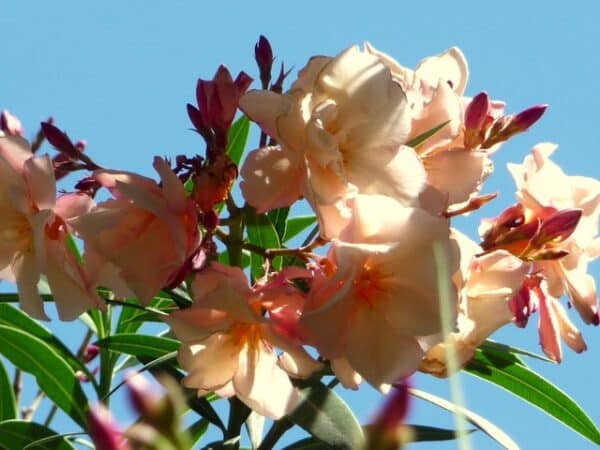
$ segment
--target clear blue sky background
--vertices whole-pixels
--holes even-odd
[[[561,144],[555,158],[566,172],[600,178],[600,135],[598,107],[600,96],[598,87],[600,27],[600,3],[592,1],[570,3],[553,1],[455,2],[324,2],[214,2],[186,1],[154,2],[138,0],[93,2],[69,1],[54,2],[1,0],[0,5],[1,55],[0,106],[18,114],[31,134],[36,131],[38,122],[50,115],[74,138],[86,138],[90,154],[104,166],[150,173],[152,156],[201,151],[201,141],[191,132],[184,105],[194,99],[196,78],[210,78],[219,64],[224,63],[234,72],[244,70],[257,78],[252,48],[260,33],[269,36],[278,60],[299,70],[312,54],[336,54],[347,46],[368,40],[411,68],[422,58],[457,44],[466,55],[472,72],[466,94],[487,90],[493,98],[506,100],[509,113],[539,102],[551,105],[542,121],[528,134],[514,139],[495,156],[496,171],[485,187],[486,192],[501,190],[501,197],[486,208],[483,215],[492,216],[514,201],[514,187],[505,167],[507,161],[520,162],[534,143],[549,140]],[[465,375],[462,379],[468,406],[505,430],[525,449],[591,449],[596,447],[509,394]],[[597,384],[600,361],[600,329],[584,327],[578,317],[590,350],[579,356],[566,349],[565,361],[559,366],[530,363],[576,399],[597,423],[600,419]],[[535,317],[528,330],[507,328],[494,337],[499,341],[538,351]],[[415,401],[410,422],[453,427],[451,416]],[[369,419],[380,398],[367,386],[361,392],[345,395],[363,420]],[[416,375],[414,386],[447,396],[447,382]],[[472,438],[475,449],[495,448],[480,432]],[[452,444],[416,444],[414,448],[452,449]],[[477,223],[471,221],[462,228],[473,235]],[[600,263],[591,267],[598,280]]]

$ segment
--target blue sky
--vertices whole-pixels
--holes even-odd
[[[219,64],[225,63],[234,73],[242,69],[257,78],[252,47],[261,33],[272,41],[277,60],[298,71],[312,54],[332,55],[353,44],[369,41],[411,68],[421,59],[457,44],[469,60],[471,75],[467,91],[470,96],[486,89],[492,98],[505,100],[510,113],[533,104],[547,102],[550,106],[544,118],[526,135],[517,137],[495,155],[496,171],[485,187],[486,192],[501,191],[500,197],[482,213],[491,217],[514,201],[514,188],[506,170],[506,161],[520,162],[535,142],[550,141],[561,145],[554,158],[568,173],[600,178],[600,146],[598,73],[600,68],[598,52],[600,3],[590,1],[578,2],[575,8],[563,2],[548,1],[460,2],[286,2],[151,2],[142,0],[91,2],[66,1],[52,2],[2,0],[0,4],[3,67],[0,76],[0,108],[7,108],[20,117],[31,134],[39,122],[51,114],[73,138],[86,138],[90,154],[104,166],[137,171],[150,175],[152,156],[199,152],[202,143],[190,130],[184,104],[193,101],[197,77],[210,78]],[[596,447],[509,394],[464,375],[462,379],[468,407],[501,426],[525,449],[571,448],[591,449]],[[566,350],[565,361],[559,366],[530,363],[576,399],[598,423],[600,419],[596,381],[600,363],[600,330],[584,326],[577,317],[590,349],[580,356]],[[505,328],[494,339],[538,351],[535,319],[528,329]],[[452,427],[453,423],[449,415],[415,401],[410,422]],[[368,418],[380,399],[367,387],[362,392],[346,395],[363,419]],[[417,387],[446,396],[446,382],[418,375],[413,381]],[[473,437],[474,448],[494,448],[484,436]],[[471,219],[458,225],[473,235],[477,223]],[[456,444],[418,445],[414,448],[452,449]],[[598,262],[591,266],[597,280],[600,274]]]

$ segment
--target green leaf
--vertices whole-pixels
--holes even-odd
[[[180,342],[172,339],[148,335],[144,335],[133,333],[125,333],[121,334],[116,334],[96,342],[99,347],[115,352],[123,353],[139,357],[157,358],[178,350]]]
[[[73,420],[85,428],[87,413],[88,402],[73,368],[45,342],[21,330],[2,325],[0,329],[0,351],[17,367],[26,372],[33,374],[41,390],[60,408],[70,415]]]
[[[290,445],[283,448],[282,450],[318,450],[335,449],[335,447],[329,446],[325,444],[320,440],[313,437],[309,437],[298,441]]]
[[[288,219],[287,224],[286,231],[284,236],[281,242],[286,242],[290,240],[302,232],[311,225],[316,222],[316,216],[299,216]]]
[[[434,135],[448,124],[450,123],[450,119],[449,121],[444,122],[425,132],[417,136],[410,141],[406,143],[406,145],[415,148],[422,144],[428,139]]]
[[[471,411],[430,393],[413,388],[409,388],[409,393],[414,396],[420,398],[449,411],[455,413],[460,412],[469,422],[489,436],[507,450],[519,450],[520,448],[504,431],[486,419]]]
[[[456,430],[440,428],[422,425],[407,424],[406,426],[412,428],[412,434],[410,442],[439,441],[453,440],[459,438],[460,434]],[[474,429],[470,430],[467,430],[467,433],[471,433],[475,431]]]
[[[122,306],[121,312],[120,312],[115,334],[135,333],[140,328],[145,321],[153,321],[157,320],[157,314],[149,311],[146,311],[132,307]],[[155,296],[149,306],[151,308],[158,310],[164,310],[174,306],[174,301],[166,296]]]
[[[74,238],[71,234],[67,234],[66,243],[67,248],[69,249],[76,258],[80,265],[83,263],[83,258],[80,251]]]
[[[97,391],[98,386],[94,376],[89,370],[87,366],[83,363],[59,340],[46,328],[31,318],[20,310],[8,304],[0,304],[0,324],[23,331],[39,339],[49,346],[75,371],[82,371]]]
[[[511,354],[528,356],[529,357],[551,363],[556,364],[555,361],[542,355],[508,345],[496,342],[488,339],[479,347],[483,351],[494,351]],[[522,365],[526,365],[523,362],[519,360]]]
[[[245,115],[236,120],[230,129],[229,134],[229,143],[226,151],[232,162],[239,165],[247,143],[250,127],[250,121]]]
[[[287,220],[290,208],[289,207],[285,207],[272,210],[267,213],[268,218],[270,219],[274,226],[277,232],[280,242],[282,242],[286,232]]]
[[[342,449],[352,449],[361,448],[364,442],[363,430],[350,408],[336,393],[319,382],[300,390],[303,401],[287,418],[301,427],[314,437],[329,445]]]
[[[27,447],[27,450],[75,450],[75,447],[69,443],[66,439],[47,427],[37,423],[18,420],[8,420],[0,423],[0,447],[9,450],[23,450]],[[47,439],[55,435],[56,439]],[[37,444],[33,444],[39,440],[44,440]]]
[[[0,422],[5,420],[16,419],[17,417],[17,407],[13,387],[10,380],[9,375],[1,359],[0,361]]]
[[[242,268],[245,268],[251,265],[251,255],[249,251],[243,250],[242,253]],[[218,260],[221,264],[230,265],[228,250],[225,250],[219,254],[218,259]]]
[[[600,431],[589,417],[577,403],[565,393],[548,381],[533,371],[496,352],[477,350],[474,358],[465,369],[467,373],[476,376],[501,387],[518,397],[535,406],[562,423],[596,444],[600,444]]]
[[[254,208],[248,207],[245,210],[247,227],[248,241],[253,244],[264,249],[275,249],[281,247],[279,237],[273,224],[266,214],[257,215]],[[258,279],[264,275],[264,270],[263,266],[264,258],[257,254],[251,253],[251,272],[254,279]],[[281,259],[279,259],[279,267],[274,263],[275,269],[281,268]]]
[[[192,445],[196,444],[202,437],[206,432],[210,423],[206,418],[201,418],[187,428],[187,432],[191,438]]]

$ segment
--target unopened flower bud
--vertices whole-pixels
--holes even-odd
[[[128,450],[129,446],[124,439],[121,431],[115,423],[106,407],[102,404],[98,404],[90,409],[88,424],[88,433],[93,442],[98,449],[107,450]]]
[[[99,347],[95,345],[91,344],[91,345],[86,346],[83,352],[82,356],[83,362],[87,363],[91,362],[99,353]]]
[[[551,241],[557,243],[565,240],[574,232],[582,216],[582,209],[566,209],[557,212],[543,221],[538,232],[532,241],[532,245],[539,247]]]
[[[147,380],[139,374],[134,372],[134,373],[127,374],[126,379],[130,400],[133,407],[140,415],[144,417],[157,415],[156,414],[160,408],[161,398],[151,387]]]
[[[271,78],[272,65],[274,60],[272,48],[268,40],[265,36],[261,35],[255,47],[255,59],[259,68],[261,82],[263,89],[267,89]]]
[[[547,108],[548,105],[542,104],[528,108],[514,116],[509,126],[511,130],[514,129],[514,133],[523,132],[527,130],[541,118]]]

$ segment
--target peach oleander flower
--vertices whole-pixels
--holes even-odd
[[[526,156],[523,164],[509,164],[508,167],[517,185],[517,198],[525,210],[525,217],[545,217],[549,209],[558,210],[577,209],[581,210],[581,216],[573,232],[556,246],[569,254],[558,259],[537,261],[535,267],[543,272],[547,279],[549,295],[558,299],[565,291],[585,323],[598,325],[600,321],[597,304],[597,294],[594,278],[586,272],[588,263],[600,255],[600,239],[598,235],[598,223],[600,215],[600,181],[587,177],[566,175],[559,166],[549,158],[558,146],[548,143],[541,143],[534,147],[530,155]]]
[[[390,70],[375,56],[360,50],[356,45],[333,57],[313,57],[299,73],[298,78],[287,93],[279,94],[269,91],[250,91],[241,98],[240,108],[281,146],[257,149],[249,154],[241,171],[244,178],[241,187],[247,201],[260,212],[287,205],[301,196],[305,196],[317,213],[324,237],[335,237],[348,221],[346,201],[358,193],[387,195],[407,205],[414,205],[425,186],[425,172],[413,149],[404,145],[410,130],[410,121],[405,94],[402,89],[393,79]],[[323,221],[324,209],[331,220]]]
[[[529,264],[503,250],[498,250],[478,256],[482,252],[481,248],[463,234],[453,230],[453,237],[460,249],[460,270],[455,273],[453,280],[460,293],[460,301],[458,305],[457,330],[448,337],[454,345],[458,367],[463,368],[474,355],[476,349],[494,332],[503,326],[512,322],[514,316],[509,300],[520,288],[530,268]],[[446,342],[441,342],[430,349],[423,359],[419,370],[438,376],[443,377],[449,376],[446,359]]]
[[[187,199],[183,185],[164,160],[156,157],[153,164],[161,179],[161,186],[151,179],[133,173],[104,170],[94,171],[93,178],[109,190],[115,197],[98,204],[88,213],[73,219],[69,223],[85,243],[85,260],[97,283],[112,288],[120,296],[136,295],[143,304],[148,304],[152,298],[161,288],[178,282],[188,263],[198,249],[200,238],[194,201]]]
[[[386,196],[357,196],[353,205],[352,223],[341,234],[350,243],[334,239],[328,258],[333,269],[315,277],[300,321],[307,344],[315,346],[322,356],[333,361],[333,367],[348,387],[355,387],[362,378],[377,388],[383,388],[414,372],[418,367],[426,349],[440,340],[432,336],[427,344],[421,337],[439,334],[441,327],[438,285],[433,243],[437,241],[447,255],[451,274],[458,264],[456,247],[449,239],[448,221],[417,208],[406,207]]]
[[[56,199],[56,184],[52,163],[48,155],[38,157],[33,155],[27,141],[17,136],[0,137],[0,212],[2,216],[0,227],[0,278],[17,283],[21,306],[30,316],[43,320],[48,320],[37,286],[42,274],[46,275],[61,320],[73,320],[85,311],[95,307],[102,308],[103,304],[84,270],[68,247],[66,241],[69,230],[65,221],[88,210],[93,202],[87,195],[69,194],[63,195]]]
[[[236,396],[259,414],[276,419],[292,411],[300,401],[299,393],[290,380],[290,375],[299,378],[308,376],[322,365],[313,360],[302,348],[267,317],[262,316],[261,309],[273,309],[280,313],[288,296],[295,296],[288,291],[280,291],[284,298],[278,301],[276,292],[265,293],[265,288],[256,291],[248,286],[245,274],[239,268],[213,263],[195,276],[192,286],[195,301],[192,307],[172,313],[166,320],[182,343],[178,356],[180,364],[188,373],[183,382],[186,387],[197,389],[199,396],[213,391],[221,397]],[[279,347],[284,352],[279,358],[273,347]],[[295,309],[295,300],[291,298],[291,310]]]

